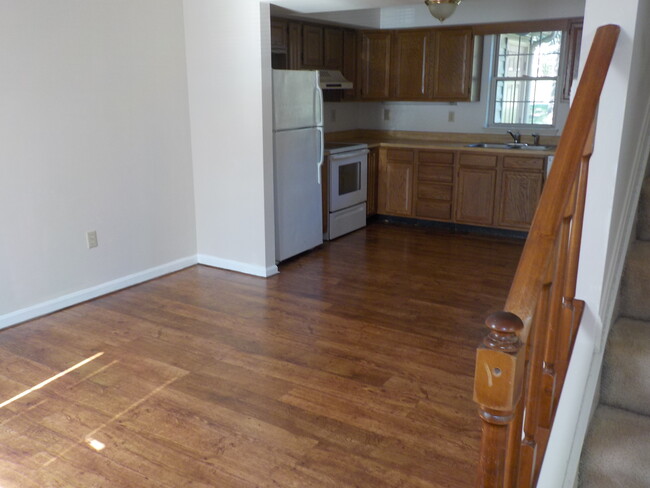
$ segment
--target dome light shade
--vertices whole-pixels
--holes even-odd
[[[436,18],[440,21],[443,21],[453,14],[457,7],[461,2],[461,0],[425,0],[424,2],[427,6],[432,16]]]

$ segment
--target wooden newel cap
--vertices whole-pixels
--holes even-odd
[[[509,312],[502,311],[491,314],[487,317],[485,323],[491,331],[484,340],[484,344],[490,349],[506,352],[515,352],[520,348],[521,344],[518,334],[524,327],[522,320],[516,315]]]

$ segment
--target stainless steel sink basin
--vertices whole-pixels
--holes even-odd
[[[553,146],[537,145],[529,145],[525,143],[508,143],[504,144],[500,143],[475,143],[466,145],[466,147],[480,148],[497,149],[515,149],[538,150],[550,150],[554,148]]]
[[[549,150],[553,150],[557,147],[556,146],[536,145],[530,145],[525,148],[527,150],[542,150],[544,151]]]
[[[469,144],[465,147],[485,148],[500,149],[511,149],[516,147],[510,145],[510,144],[488,143],[475,143],[473,144]]]

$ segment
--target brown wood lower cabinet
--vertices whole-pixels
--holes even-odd
[[[455,222],[478,225],[492,225],[494,220],[494,208],[496,189],[498,156],[493,154],[461,153],[459,157],[457,190],[456,211]]]
[[[413,213],[413,178],[415,166],[415,151],[408,149],[380,149],[378,199],[378,212],[382,214],[411,217]]]
[[[544,175],[544,158],[504,156],[503,159],[499,193],[500,201],[496,217],[496,225],[502,227],[527,230],[532,222],[542,190]]]
[[[378,198],[377,213],[392,216],[408,217],[525,231],[530,227],[543,186],[545,170],[544,158],[532,156],[513,156],[511,152],[489,152],[392,148],[381,147],[379,151],[379,160],[377,178]],[[372,216],[371,191],[369,186],[368,214]],[[369,184],[374,185],[370,161],[369,157]]]
[[[418,155],[415,207],[415,217],[438,220],[451,221],[453,216],[454,172],[455,153],[450,151],[425,151],[419,150]]]
[[[458,171],[458,182],[456,214],[456,222],[469,224],[482,225],[490,225],[493,223],[496,177],[496,169],[464,167],[460,167]]]
[[[367,216],[371,216],[377,214],[378,204],[378,183],[379,161],[379,152],[378,148],[373,148],[369,150],[367,164],[367,173],[368,177],[367,186]]]

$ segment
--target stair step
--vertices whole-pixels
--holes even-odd
[[[615,323],[610,333],[604,356],[601,384],[601,403],[645,415],[650,415],[650,322],[621,318]]]
[[[644,320],[650,320],[650,288],[650,241],[640,241],[638,240],[632,243],[627,259],[621,285],[620,294],[620,313],[624,316]]]
[[[580,481],[578,485],[582,488],[647,488],[650,480],[650,417],[603,405],[599,405],[595,412],[581,458]]]
[[[637,238],[643,240],[650,240],[650,178],[645,178],[642,188],[637,217]]]

